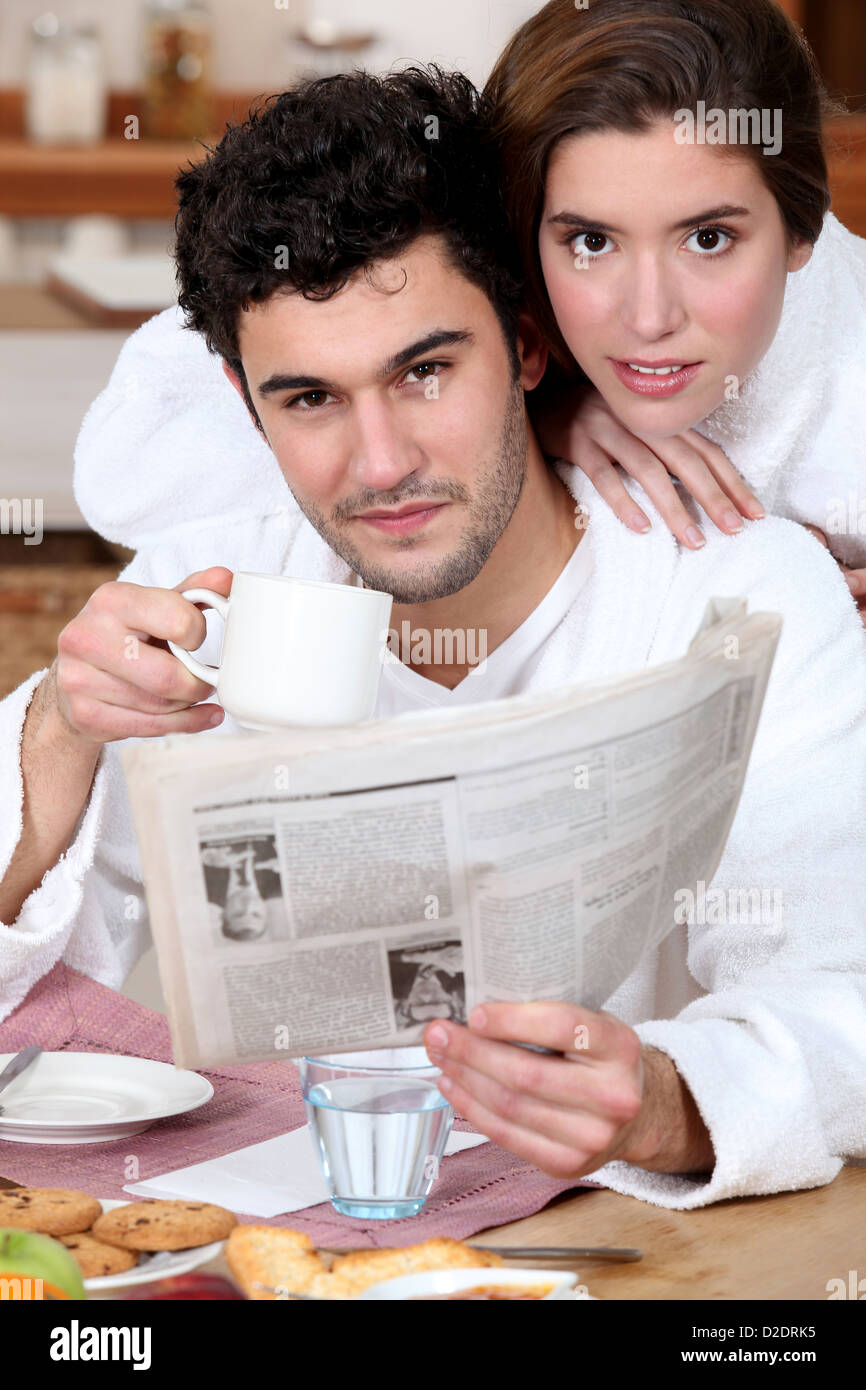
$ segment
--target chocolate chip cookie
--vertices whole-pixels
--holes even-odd
[[[177,1200],[143,1199],[114,1209],[103,1214],[94,1222],[91,1234],[100,1241],[126,1249],[142,1251],[179,1250],[206,1244],[226,1238],[238,1222],[233,1213],[217,1205]]]
[[[95,1198],[77,1190],[21,1187],[0,1192],[0,1226],[17,1227],[56,1236],[87,1231],[102,1213],[101,1204]]]
[[[140,1253],[107,1244],[93,1237],[90,1232],[59,1236],[59,1240],[68,1248],[79,1265],[82,1275],[85,1279],[115,1274],[127,1271],[138,1263]]]

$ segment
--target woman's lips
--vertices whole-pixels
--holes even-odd
[[[407,512],[394,518],[384,517],[358,516],[365,523],[389,534],[404,534],[419,529],[435,516],[446,504],[436,504],[436,505],[415,511]]]
[[[657,398],[675,395],[686,388],[694,380],[702,366],[701,362],[683,365],[680,371],[657,375],[635,371],[626,362],[610,359],[613,370],[626,387],[636,394]]]

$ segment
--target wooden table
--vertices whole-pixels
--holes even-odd
[[[863,1214],[866,1209],[866,1168],[845,1167],[831,1185],[802,1191],[729,1200],[691,1211],[668,1210],[607,1190],[584,1190],[576,1195],[564,1194],[535,1215],[476,1235],[470,1239],[485,1244],[573,1245],[636,1247],[644,1252],[642,1261],[625,1264],[586,1261],[575,1265],[588,1292],[601,1300],[806,1300],[827,1301],[827,1281],[838,1277],[848,1282],[849,1269],[866,1278],[866,1243]],[[230,1273],[221,1256],[202,1268],[214,1273]]]

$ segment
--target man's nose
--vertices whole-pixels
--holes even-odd
[[[413,438],[407,422],[399,418],[399,410],[386,400],[379,398],[362,402],[357,405],[352,423],[352,446],[349,472],[352,484],[381,492],[397,488],[405,477],[416,470],[423,461],[422,451]]]
[[[653,256],[636,261],[624,278],[622,283],[620,313],[623,324],[636,339],[651,343],[680,331],[688,320],[675,269]]]

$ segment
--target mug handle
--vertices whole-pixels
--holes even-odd
[[[216,686],[220,668],[209,666],[199,661],[185,649],[166,639],[170,650],[190,672],[209,685]],[[229,599],[207,588],[192,588],[182,592],[181,596],[191,601],[204,603],[216,610],[225,622],[229,609]]]

